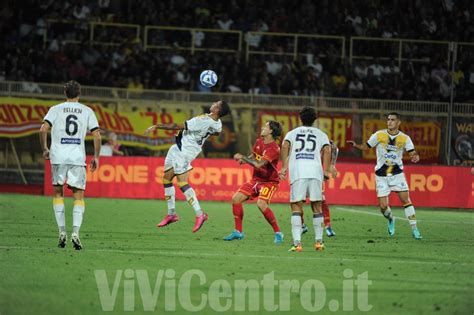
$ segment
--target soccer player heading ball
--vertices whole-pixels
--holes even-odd
[[[253,198],[258,198],[257,202],[257,206],[267,221],[272,227],[275,233],[274,240],[274,244],[281,244],[283,240],[283,236],[277,223],[275,216],[269,206],[271,199],[279,184],[279,177],[277,169],[277,165],[279,160],[280,150],[278,144],[274,141],[282,134],[282,128],[279,122],[273,121],[268,121],[262,128],[260,136],[256,141],[253,147],[251,156],[244,156],[238,152],[233,158],[242,164],[246,163],[254,167],[252,179],[243,185],[234,195],[232,199],[232,208],[234,216],[235,228],[224,240],[229,241],[243,239],[244,235],[242,226],[243,218],[243,208],[242,203]]]
[[[376,180],[376,189],[381,213],[388,221],[388,232],[391,237],[395,234],[395,219],[388,204],[388,197],[392,191],[397,192],[400,200],[404,206],[406,216],[412,229],[412,234],[415,239],[419,240],[422,238],[417,226],[415,211],[409,196],[409,189],[403,171],[403,163],[402,161],[404,149],[407,151],[413,163],[416,163],[421,159],[417,153],[410,137],[399,130],[401,121],[398,113],[393,112],[388,115],[387,120],[387,129],[376,131],[365,144],[357,144],[353,141],[347,141],[356,148],[362,150],[367,150],[374,147],[376,148],[377,163],[375,168]]]
[[[179,220],[178,216],[175,209],[175,189],[172,180],[176,175],[179,187],[185,196],[187,201],[194,209],[196,217],[195,224],[192,232],[197,232],[208,218],[208,215],[202,211],[195,192],[191,186],[187,183],[189,172],[192,168],[191,163],[200,153],[203,145],[207,138],[212,135],[218,135],[222,130],[222,123],[220,119],[230,113],[230,108],[228,103],[221,100],[212,104],[209,114],[200,115],[189,120],[184,123],[174,124],[160,124],[151,126],[145,131],[145,135],[151,134],[155,129],[172,130],[179,130],[179,134],[176,138],[176,144],[172,145],[169,150],[165,159],[163,183],[168,209],[168,213],[164,218],[157,226],[161,228]]]

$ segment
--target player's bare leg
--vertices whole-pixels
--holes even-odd
[[[388,196],[384,196],[386,197],[378,197],[380,210],[382,214],[387,220],[387,226],[389,235],[392,236],[395,234],[395,218],[392,213],[390,207],[388,203]]]
[[[65,208],[64,204],[63,185],[56,185],[52,187],[54,188],[53,208],[55,213],[56,221],[58,226],[59,234],[58,247],[63,248],[67,245],[67,236],[65,224]]]
[[[242,228],[243,222],[243,203],[250,198],[242,193],[243,192],[238,191],[233,195],[232,200],[232,208],[234,219],[235,229],[228,235],[223,240],[229,241],[236,240],[240,240],[244,238],[243,227]]]
[[[315,243],[314,247],[316,251],[320,251],[324,250],[323,236],[324,224],[324,220],[322,210],[322,201],[311,201],[311,205],[313,212],[313,226],[315,234]]]
[[[176,214],[175,207],[175,188],[172,182],[175,175],[173,168],[172,168],[164,172],[163,181],[165,199],[167,202],[168,213],[161,222],[156,225],[159,228],[166,226],[179,220],[179,216]]]
[[[417,223],[416,218],[415,209],[411,202],[408,191],[404,191],[402,192],[398,192],[398,195],[400,200],[404,206],[405,210],[405,215],[408,220],[410,225],[412,229],[412,234],[415,239],[420,240],[422,239],[421,233],[419,231],[417,227]]]
[[[304,215],[304,211],[302,207],[301,212],[302,210],[301,215],[302,231],[301,235],[302,234],[306,234],[308,231],[307,225],[305,224]]]
[[[83,218],[83,214],[85,210],[84,195],[84,190],[73,188],[74,205],[73,210],[73,232],[71,235],[71,239],[74,249],[79,250],[83,249],[79,236],[79,232],[82,222]]]
[[[197,232],[208,218],[208,215],[202,211],[194,189],[188,184],[188,180],[189,172],[182,174],[176,174],[178,181],[178,185],[181,190],[185,196],[187,201],[193,208],[195,212],[196,218],[194,227],[192,231],[193,233]]]
[[[290,205],[292,213],[291,218],[292,235],[293,239],[293,243],[288,251],[295,252],[302,252],[301,236],[303,233],[302,227],[303,223],[302,217],[303,215],[303,201],[299,202],[291,203]]]
[[[283,241],[284,236],[282,232],[281,232],[276,219],[273,212],[269,207],[267,200],[260,198],[257,201],[257,206],[267,221],[272,227],[274,231],[275,235],[274,239],[274,243],[280,245]]]

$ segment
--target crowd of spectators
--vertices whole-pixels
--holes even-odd
[[[175,89],[209,91],[197,82],[200,70],[211,68],[219,74],[219,83],[213,90],[222,92],[380,98],[441,101],[449,98],[453,81],[456,101],[474,100],[474,48],[459,50],[453,71],[448,63],[447,52],[432,46],[427,50],[415,44],[404,47],[404,59],[401,63],[395,58],[376,58],[386,56],[383,46],[368,47],[370,59],[354,59],[351,64],[346,56],[341,57],[341,48],[330,42],[322,44],[309,41],[301,45],[296,56],[281,54],[292,45],[284,41],[274,41],[269,37],[246,35],[244,40],[255,50],[263,49],[274,53],[266,55],[252,55],[247,62],[244,52],[231,53],[191,52],[181,50],[183,37],[152,36],[151,43],[172,45],[172,50],[144,49],[142,41],[136,37],[133,30],[97,30],[96,40],[121,42],[119,46],[90,45],[87,22],[102,21],[148,25],[212,28],[228,30],[320,34],[326,35],[401,38],[474,42],[474,1],[441,0],[435,1],[412,0],[355,2],[338,0],[309,1],[257,0],[206,1],[174,0],[153,1],[149,0],[43,1],[33,0],[13,1],[9,0],[0,11],[0,27],[1,39],[0,80],[22,81],[25,91],[42,92],[33,82],[63,82],[70,79],[75,79],[86,85],[122,87],[139,94],[145,89]],[[218,46],[227,47],[233,44],[201,32],[194,35],[195,47],[204,47],[206,41],[218,42]],[[48,40],[44,47],[45,24],[48,19],[75,21],[75,24],[48,29]],[[417,54],[421,51],[428,60],[420,61]],[[77,40],[78,44],[71,44],[69,40]]]

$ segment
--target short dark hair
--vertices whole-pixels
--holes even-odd
[[[400,120],[400,115],[396,112],[390,112],[387,116],[387,117],[391,115],[394,116],[396,116],[398,120],[399,118]]]
[[[305,106],[300,111],[299,115],[302,122],[304,126],[312,126],[314,122],[317,118],[317,115],[315,110],[313,107]]]
[[[220,103],[221,101],[219,112],[219,117],[223,117],[230,113],[230,108],[229,104],[225,101],[221,100]]]
[[[273,138],[275,139],[281,136],[282,132],[282,127],[280,123],[276,121],[272,120],[270,120],[269,122],[268,120],[269,126],[269,127],[272,131],[271,133]]]
[[[64,91],[67,98],[70,99],[77,98],[81,93],[81,85],[77,82],[73,80],[71,80],[64,85]]]

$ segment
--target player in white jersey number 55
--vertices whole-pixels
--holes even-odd
[[[176,140],[176,144],[172,145],[169,150],[165,159],[163,183],[164,187],[164,193],[168,208],[168,213],[161,222],[157,224],[158,229],[180,220],[175,210],[175,189],[172,180],[176,175],[179,187],[185,196],[188,202],[194,209],[196,217],[193,233],[198,231],[207,219],[207,214],[202,211],[195,192],[191,186],[187,183],[189,172],[192,168],[191,163],[199,154],[206,139],[212,135],[218,135],[222,130],[222,123],[220,118],[230,113],[230,108],[227,102],[221,100],[212,104],[209,114],[199,115],[183,123],[153,125],[146,130],[145,135],[149,135],[157,129],[172,130],[179,130]]]

